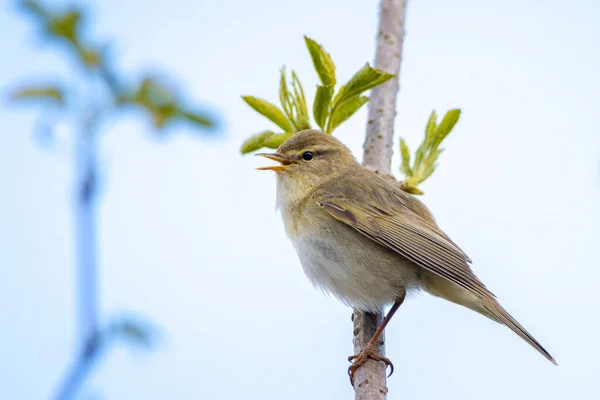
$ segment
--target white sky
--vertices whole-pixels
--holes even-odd
[[[85,391],[109,399],[352,399],[346,371],[352,335],[349,309],[314,290],[306,279],[274,209],[275,185],[273,174],[255,171],[261,160],[238,155],[239,144],[251,133],[274,127],[239,100],[242,93],[277,100],[278,70],[283,63],[297,71],[311,97],[317,81],[301,36],[307,34],[323,44],[335,60],[341,82],[373,57],[378,2],[345,0],[288,2],[266,0],[217,2],[107,0],[91,2],[96,12],[92,22],[96,37],[119,39],[116,55],[121,67],[130,74],[147,71],[172,71],[192,100],[211,105],[224,122],[222,138],[206,140],[183,127],[167,140],[152,140],[137,114],[114,121],[102,142],[102,196],[100,222],[102,316],[106,318],[124,309],[139,312],[162,326],[163,338],[157,351],[144,356],[118,347],[104,359]],[[395,363],[396,373],[389,381],[389,399],[564,399],[596,399],[600,394],[598,376],[600,300],[597,295],[600,210],[600,135],[597,122],[600,108],[599,2],[591,1],[537,1],[415,0],[410,2],[396,131],[414,148],[419,143],[429,113],[459,106],[464,113],[441,158],[441,166],[426,185],[424,199],[444,229],[474,259],[474,270],[507,307],[556,358],[560,366],[554,367],[511,332],[467,310],[424,295],[408,300],[387,330],[388,355]],[[72,223],[72,172],[68,132],[62,132],[55,146],[48,151],[33,141],[36,109],[4,106],[0,109],[0,273],[0,399],[46,399],[73,357],[76,334]],[[0,88],[23,77],[70,75],[58,57],[38,46],[28,21],[5,4],[0,12]],[[337,134],[360,158],[366,108],[340,128]]]

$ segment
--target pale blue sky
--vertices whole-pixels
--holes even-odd
[[[148,140],[146,128],[134,114],[112,125],[102,141],[103,192],[100,213],[101,307],[105,318],[123,309],[136,311],[161,324],[165,336],[157,351],[146,356],[118,349],[107,356],[85,390],[109,399],[352,399],[346,371],[352,336],[349,309],[310,287],[274,209],[275,183],[273,174],[253,170],[262,161],[238,155],[239,144],[250,134],[273,126],[239,100],[242,93],[277,100],[278,71],[282,63],[297,70],[311,97],[317,81],[301,36],[307,34],[325,45],[336,63],[340,81],[373,58],[378,7],[377,1],[321,0],[290,1],[268,0],[218,2],[93,0],[95,37],[118,38],[117,60],[126,72],[173,70],[191,98],[211,105],[225,121],[221,139],[201,140],[184,128],[168,141]],[[387,329],[388,354],[397,368],[389,383],[389,399],[598,399],[600,316],[598,247],[600,219],[600,134],[597,122],[600,108],[600,4],[596,1],[540,1],[410,0],[396,131],[414,148],[419,142],[429,113],[459,106],[464,113],[441,158],[441,167],[424,187],[424,199],[444,229],[474,260],[473,268],[506,307],[545,345],[561,365],[556,368],[509,331],[467,310],[424,295],[409,299]],[[76,337],[72,223],[72,164],[69,132],[62,128],[55,146],[46,151],[33,140],[37,109],[0,107],[0,272],[0,399],[45,399],[72,359]],[[0,87],[4,90],[22,77],[69,76],[59,57],[37,45],[31,24],[6,3],[0,9]],[[339,128],[338,135],[360,159],[366,109]]]

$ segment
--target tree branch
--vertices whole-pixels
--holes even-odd
[[[368,121],[364,147],[363,164],[383,174],[390,174],[391,164],[394,122],[396,114],[396,101],[399,88],[399,78],[403,41],[407,0],[381,0],[375,62],[375,67],[396,75],[396,77],[373,89],[371,95],[368,111]],[[384,400],[387,396],[386,375],[385,364],[369,360],[355,373],[355,400]],[[354,350],[357,355],[365,346],[383,320],[383,310],[375,314],[367,313],[362,314],[355,310],[352,317],[354,328]],[[384,334],[375,348],[380,354],[385,355]]]

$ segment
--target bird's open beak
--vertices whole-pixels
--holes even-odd
[[[261,167],[255,169],[259,170],[272,170],[278,172],[285,170],[292,162],[278,153],[259,153],[255,156],[261,156],[280,163],[280,165]]]

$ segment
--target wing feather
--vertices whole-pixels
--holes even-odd
[[[338,220],[349,225],[376,242],[396,252],[422,267],[482,297],[489,298],[495,297],[474,274],[468,265],[469,259],[464,252],[453,243],[447,239],[437,226],[421,218],[401,203],[396,209],[391,209],[382,210],[380,206],[369,203],[367,196],[363,196],[361,203],[346,196],[337,197],[325,191],[321,191],[313,196],[317,204]]]

